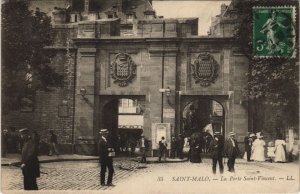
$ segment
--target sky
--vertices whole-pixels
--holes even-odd
[[[199,22],[198,25],[198,35],[207,35],[207,30],[208,32],[211,22],[211,18],[219,14],[220,14],[220,7],[222,3],[229,5],[231,1],[179,1],[181,0],[173,1],[157,1],[153,0],[153,2],[152,3],[155,11],[158,16],[164,16],[164,18],[178,18],[197,17]]]

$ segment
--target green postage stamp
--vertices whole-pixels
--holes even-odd
[[[294,58],[296,55],[296,36],[295,7],[289,6],[284,7],[254,7],[253,10],[253,54],[255,58],[266,58],[275,57]]]

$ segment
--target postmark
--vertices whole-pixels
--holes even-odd
[[[291,6],[277,7],[271,6],[273,7],[253,7],[253,56],[256,58],[270,58],[274,57],[293,58],[296,56],[296,32],[295,11],[295,7]]]

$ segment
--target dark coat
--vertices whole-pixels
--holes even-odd
[[[177,141],[176,140],[172,140],[171,143],[171,150],[176,150],[178,146]]]
[[[253,143],[253,139],[250,137],[246,136],[244,139],[245,146],[245,150],[247,151],[251,151],[251,150]]]
[[[234,138],[233,140],[235,144],[235,147],[233,147],[232,141],[229,139],[227,139],[225,145],[225,154],[229,157],[238,157],[236,156],[240,155],[240,151],[239,150],[237,141]]]
[[[184,139],[183,138],[179,136],[177,140],[177,148],[182,150],[184,146]]]
[[[56,134],[52,133],[54,134],[51,134],[50,141],[50,143],[54,143],[57,144],[58,143]]]
[[[21,163],[25,164],[25,166],[22,170],[23,175],[25,176],[36,177],[40,177],[40,168],[39,161],[38,159],[36,150],[37,150],[36,146],[36,142],[32,139],[30,139],[23,143],[22,153],[21,156],[22,156]]]
[[[193,138],[191,138],[190,145],[190,161],[194,163],[200,163],[201,161],[201,157],[200,152],[201,154],[201,148],[199,139]]]
[[[108,138],[106,142],[102,137],[100,137],[98,147],[99,145],[99,159],[100,163],[105,162],[111,157],[108,156],[109,152],[108,149],[109,147]]]
[[[213,158],[218,158],[223,156],[224,148],[224,144],[222,140],[220,138],[218,141],[214,139],[210,142],[209,150],[210,149],[212,159]]]
[[[167,149],[167,143],[163,143],[162,141],[159,141],[159,149],[162,153],[162,151],[166,151]]]

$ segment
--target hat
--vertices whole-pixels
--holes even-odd
[[[233,132],[231,132],[227,135],[230,136],[235,136],[235,133]]]
[[[19,133],[22,134],[28,133],[29,131],[27,128],[23,128],[19,130]]]
[[[263,135],[262,137],[261,132],[257,132],[256,134],[257,138],[263,138]]]
[[[221,135],[221,132],[217,131],[213,133],[215,134],[213,135]]]
[[[256,134],[252,133],[248,136],[250,137],[254,137],[255,135]]]
[[[102,134],[108,134],[109,133],[107,129],[101,129],[99,133]]]

